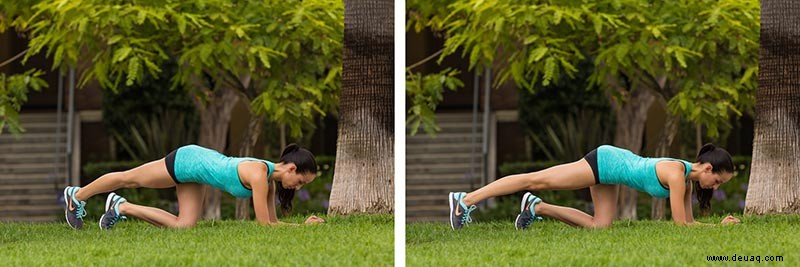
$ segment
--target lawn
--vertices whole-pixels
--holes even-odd
[[[453,266],[457,265],[498,266],[589,266],[605,265],[620,266],[681,266],[742,264],[743,257],[736,262],[730,262],[732,256],[753,256],[752,260],[761,259],[760,263],[745,262],[749,265],[788,266],[800,266],[800,215],[771,215],[739,218],[744,222],[740,225],[705,227],[678,227],[667,221],[616,221],[612,229],[604,230],[577,229],[549,219],[534,225],[534,230],[524,231],[515,230],[512,220],[497,222],[476,222],[459,231],[451,231],[449,224],[411,224],[406,226],[406,263],[410,266]],[[709,262],[706,256],[729,256],[728,262]],[[701,222],[718,222],[721,218],[700,218]],[[776,258],[768,262],[767,256],[782,256],[782,261]]]
[[[202,221],[195,229],[179,230],[157,228],[138,220],[121,221],[110,231],[101,231],[95,222],[88,222],[81,231],[71,230],[65,223],[37,224],[12,223],[0,224],[0,266],[90,266],[103,265],[126,266],[361,266],[392,266],[394,253],[393,217],[386,215],[358,215],[346,217],[322,217],[329,222],[322,225],[262,227],[253,221]],[[291,217],[288,222],[302,222],[302,217]]]

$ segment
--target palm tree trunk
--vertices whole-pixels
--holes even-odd
[[[394,188],[393,163],[394,128],[393,99],[393,19],[393,0],[345,0],[345,26],[342,89],[336,159],[329,211],[330,215],[361,213],[393,213]]]
[[[796,38],[800,33],[800,28],[796,22],[800,19],[800,2],[789,0],[761,0],[761,42],[759,62],[758,85],[752,163],[748,191],[746,197],[745,214],[800,213],[800,195],[797,190],[800,186],[800,165],[797,160],[800,153],[800,86],[797,82],[800,78],[800,44]]]

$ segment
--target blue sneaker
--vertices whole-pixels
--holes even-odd
[[[464,204],[463,199],[466,194],[465,192],[449,192],[450,216],[450,222],[452,230],[457,230],[462,228],[463,226],[472,222],[472,219],[469,214],[477,208],[474,204],[468,207]]]
[[[119,205],[124,202],[126,202],[126,199],[112,192],[108,195],[107,200],[105,206],[105,213],[101,217],[99,223],[99,227],[104,230],[108,230],[112,228],[120,219],[127,219],[119,211]]]
[[[527,229],[534,221],[542,220],[542,217],[535,214],[534,209],[535,204],[540,203],[542,200],[529,192],[526,192],[523,197],[521,203],[521,213],[517,217],[515,221],[515,225],[516,229],[521,230]]]
[[[75,195],[80,188],[81,187],[77,187],[68,186],[64,189],[63,193],[65,204],[65,218],[69,226],[74,229],[81,229],[83,225],[83,219],[86,215],[85,207],[86,203],[85,201],[78,201],[75,197]]]

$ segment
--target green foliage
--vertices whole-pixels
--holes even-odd
[[[392,215],[360,215],[333,217],[317,214],[328,222],[322,225],[284,226],[263,227],[252,221],[201,221],[195,228],[183,230],[157,228],[131,217],[116,224],[112,231],[100,231],[96,221],[87,221],[82,231],[73,231],[67,227],[61,214],[59,223],[38,224],[8,223],[0,225],[0,252],[3,256],[3,265],[18,266],[92,265],[175,266],[205,265],[218,266],[392,266],[394,253],[393,220]],[[79,243],[85,253],[69,254],[63,253],[49,253],[43,256],[42,251],[56,251]],[[284,220],[293,223],[302,223],[305,217],[295,216]],[[91,215],[101,211],[93,209],[86,211]]]
[[[563,72],[571,76],[577,72],[575,65],[587,56],[579,50],[591,41],[592,36],[586,36],[585,30],[594,27],[591,22],[616,21],[618,16],[607,12],[601,8],[604,4],[585,3],[587,1],[559,1],[555,3],[548,1],[483,1],[479,0],[459,1],[413,1],[408,1],[409,17],[407,28],[419,31],[425,28],[429,28],[444,35],[446,39],[440,61],[447,56],[462,50],[461,56],[468,58],[471,67],[480,69],[491,66],[495,62],[504,62],[503,66],[496,66],[498,79],[494,81],[495,87],[511,78],[519,87],[532,89],[537,85],[548,85]]]
[[[163,72],[159,73],[160,77],[155,77],[148,73],[140,83],[129,86],[121,86],[116,89],[116,93],[104,92],[102,106],[104,124],[129,158],[144,161],[154,160],[163,157],[172,150],[182,145],[194,142],[197,136],[199,120],[195,106],[185,90],[170,90],[167,84],[168,79],[175,73],[177,66],[173,63],[166,63],[162,68]]]
[[[629,78],[632,88],[648,88],[659,93],[668,104],[668,111],[707,128],[709,137],[717,137],[720,125],[729,128],[730,113],[740,117],[743,111],[750,112],[755,102],[755,80],[752,75],[757,72],[759,28],[759,1],[718,1],[698,0],[664,2],[660,6],[640,5],[630,5],[631,10],[644,15],[640,20],[628,20],[629,27],[619,28],[604,37],[597,50],[596,65],[605,67],[594,73],[590,79],[600,84],[606,83],[609,76],[622,75]]]
[[[438,73],[425,75],[418,73],[414,73],[409,70],[406,79],[406,93],[412,102],[407,114],[406,124],[410,125],[411,129],[410,135],[415,135],[421,126],[428,135],[433,135],[440,130],[436,122],[435,113],[436,106],[442,101],[444,89],[455,90],[465,85],[457,78],[459,71],[450,68],[446,68]]]
[[[573,0],[565,1],[530,0],[522,1],[493,0],[441,1],[409,0],[407,4],[409,17],[407,29],[419,31],[429,28],[446,39],[440,59],[459,51],[470,63],[470,68],[492,67],[498,74],[494,82],[495,87],[511,79],[521,88],[532,90],[556,82],[562,74],[572,77],[579,72],[578,64],[585,59],[592,59],[595,68],[588,80],[615,95],[624,104],[626,91],[637,89],[655,90],[669,105],[669,111],[709,129],[708,134],[714,136],[729,118],[730,111],[737,115],[752,109],[754,97],[760,18],[758,1],[714,0],[672,1],[649,2],[636,0],[592,1]]]
[[[35,12],[30,7],[42,1],[43,0],[18,0],[14,1],[0,1],[0,35],[9,29],[13,29],[25,24],[28,17],[29,17]]]
[[[558,117],[549,124],[544,127],[545,139],[529,131],[529,135],[536,144],[540,151],[544,153],[549,160],[568,161],[573,161],[581,158],[588,152],[601,145],[610,143],[612,138],[612,127],[607,126],[608,114],[602,114],[583,112],[579,116],[569,115]]]
[[[796,242],[800,235],[796,230],[796,224],[800,219],[800,215],[771,215],[767,216],[738,217],[744,222],[739,225],[708,227],[687,227],[677,226],[668,221],[616,221],[611,229],[603,230],[576,229],[562,223],[549,220],[535,224],[531,230],[521,231],[514,229],[513,216],[498,222],[487,223],[479,217],[474,218],[479,222],[454,233],[447,224],[410,224],[406,226],[406,263],[410,266],[450,266],[455,259],[478,266],[515,266],[520,265],[553,266],[687,266],[710,265],[707,256],[759,256],[762,262],[727,262],[745,265],[792,265],[800,243]],[[705,223],[719,223],[721,216],[699,219]],[[782,262],[766,262],[765,256],[782,256]]]
[[[125,150],[132,159],[142,161],[150,161],[162,158],[175,149],[188,144],[194,143],[197,133],[197,124],[189,117],[181,113],[167,111],[163,113],[156,113],[149,116],[145,116],[140,114],[134,115],[129,118],[131,122],[124,136],[120,130],[112,130],[111,133],[117,141]]]
[[[44,80],[39,77],[45,73],[36,69],[30,69],[23,73],[17,74],[12,74],[0,73],[0,135],[6,127],[10,132],[16,136],[25,131],[19,124],[19,112],[22,106],[27,100],[27,95],[30,90],[38,91],[48,86]],[[13,29],[19,24],[23,22],[25,17],[31,14],[31,10],[27,7],[40,0],[20,0],[19,3],[11,3],[8,1],[0,1],[0,34],[4,33],[9,29]],[[8,59],[2,58],[0,62],[4,62],[0,66],[5,65]]]
[[[201,99],[222,86],[238,90],[251,100],[251,113],[265,114],[270,121],[287,124],[293,135],[299,135],[302,127],[312,124],[315,114],[333,111],[337,105],[340,85],[344,7],[341,1],[328,0],[306,1],[297,0],[281,1],[165,1],[161,0],[108,2],[104,1],[81,0],[65,2],[42,1],[32,6],[33,14],[17,14],[23,18],[13,25],[31,36],[27,58],[41,52],[52,58],[54,69],[86,62],[88,67],[81,75],[80,86],[96,79],[104,87],[114,91],[123,83],[129,86],[142,81],[146,75],[159,76],[165,63],[177,59],[178,70],[172,77],[172,87],[189,86]]]
[[[19,124],[19,112],[23,103],[27,101],[27,95],[30,90],[38,91],[48,86],[46,82],[40,78],[44,73],[40,70],[32,69],[20,74],[16,74],[7,76],[5,73],[0,73],[0,135],[6,126],[11,133],[17,136],[25,130]]]
[[[580,158],[587,152],[601,144],[610,143],[613,131],[614,118],[605,95],[592,84],[587,81],[593,70],[593,66],[591,61],[586,60],[577,65],[578,71],[574,80],[566,75],[561,75],[555,84],[541,88],[535,91],[519,90],[519,103],[520,123],[527,135],[531,137],[536,145],[532,151],[531,157],[535,159],[547,158],[552,160],[571,161]]]

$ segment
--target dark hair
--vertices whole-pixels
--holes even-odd
[[[285,147],[281,154],[280,161],[282,163],[291,163],[295,164],[297,173],[301,174],[316,173],[317,169],[317,166],[314,155],[309,151],[300,147],[296,144],[292,143]],[[286,189],[280,184],[276,184],[277,192],[283,214],[288,214],[292,209],[292,200],[296,191],[292,189]]]
[[[700,150],[697,156],[696,162],[701,163],[710,163],[712,166],[712,173],[720,174],[721,173],[731,173],[734,171],[731,156],[725,149],[716,147],[710,143],[706,143]],[[711,203],[710,201],[713,194],[713,189],[704,189],[699,187],[699,182],[694,182],[694,185],[701,212],[705,215],[711,210]]]

